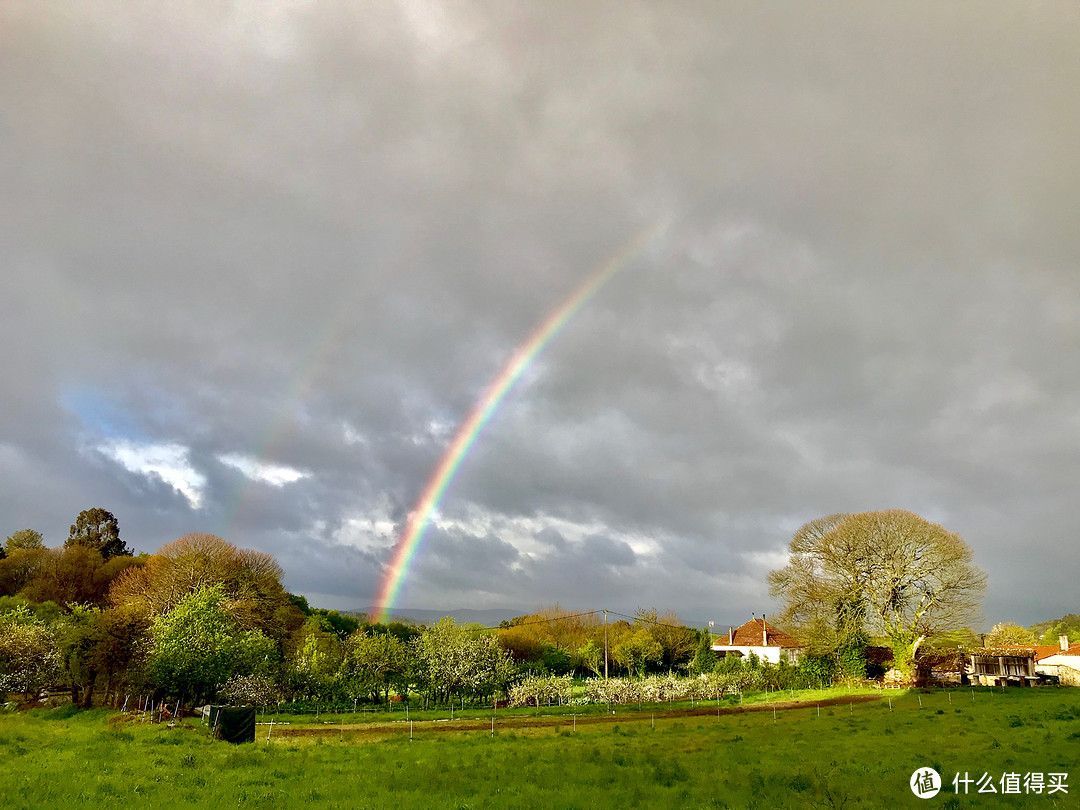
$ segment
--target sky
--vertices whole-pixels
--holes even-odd
[[[1079,611],[1076,486],[1080,478],[1080,11],[1074,2],[865,4],[369,2],[6,2],[0,8],[0,536],[33,527],[58,547],[80,510],[101,506],[118,516],[122,538],[142,553],[196,530],[275,555],[288,587],[322,608],[370,606],[399,534],[460,424],[518,346],[591,275],[647,228],[655,232],[564,325],[511,389],[460,465],[401,585],[400,608],[650,608],[726,625],[778,610],[765,584],[799,525],[828,513],[907,508],[962,535],[989,576],[983,622],[1032,622]]]

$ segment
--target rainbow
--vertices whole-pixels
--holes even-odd
[[[546,346],[581,307],[609,280],[667,227],[667,220],[661,220],[645,228],[597,267],[536,328],[516,350],[482,394],[467,417],[460,425],[421,494],[395,546],[379,587],[373,621],[384,622],[393,606],[423,537],[441,500],[465,457],[510,390]]]

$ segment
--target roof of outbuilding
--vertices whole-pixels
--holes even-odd
[[[764,646],[786,648],[800,648],[804,646],[799,640],[768,623],[763,619],[754,618],[734,630],[734,642],[730,643],[728,638],[722,633],[714,640],[713,648],[739,647],[759,647]],[[766,635],[763,639],[763,629]]]
[[[970,651],[971,655],[992,657],[1001,656],[1006,656],[1026,658],[1038,658],[1035,649],[1031,647],[1014,646],[1006,647],[975,648]]]

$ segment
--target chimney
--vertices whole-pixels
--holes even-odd
[[[768,646],[767,633],[767,626],[765,616],[763,613],[762,622],[763,638],[762,642],[762,646]]]
[[[1067,652],[1070,646],[1069,641],[1068,635],[1062,633],[1059,637],[1059,645],[1062,652]]]
[[[729,646],[734,646],[734,633],[733,628],[729,625]]]

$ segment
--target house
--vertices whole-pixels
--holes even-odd
[[[1035,667],[1035,652],[1032,648],[1014,647],[1001,647],[997,648],[984,648],[971,651],[970,662],[970,677],[972,683],[977,684],[994,686],[1010,684],[1015,685],[1031,685],[1039,680]]]
[[[736,629],[730,627],[726,638],[722,636],[715,638],[711,648],[720,658],[728,656],[748,657],[752,653],[763,661],[778,663],[784,658],[793,663],[797,663],[805,647],[799,640],[769,624],[763,618],[753,618]]]
[[[1052,645],[1035,647],[1035,671],[1039,674],[1057,677],[1060,684],[1075,686],[1080,686],[1080,643],[1070,644],[1067,636],[1061,635],[1057,646]]]

